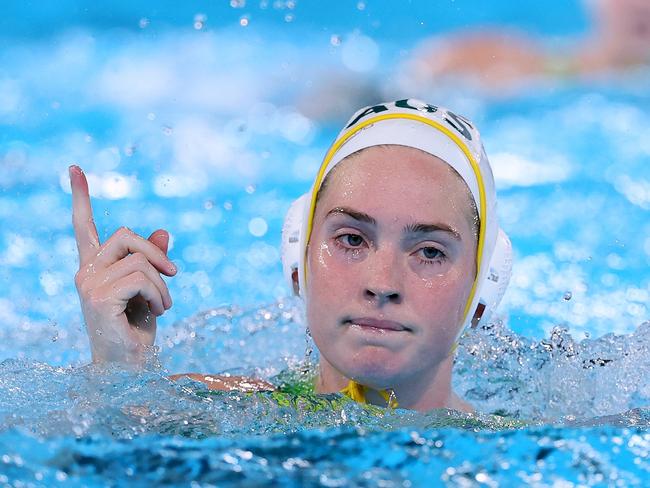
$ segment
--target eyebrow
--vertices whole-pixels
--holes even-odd
[[[351,209],[347,207],[336,207],[328,212],[327,216],[335,214],[342,214],[347,215],[351,217],[356,220],[370,224],[375,225],[377,223],[375,219],[369,215],[365,213],[356,211]]]
[[[405,231],[409,234],[425,234],[437,232],[444,232],[450,234],[453,238],[457,240],[462,240],[459,232],[453,228],[445,224],[437,223],[439,224],[429,224],[417,223],[415,224],[409,224],[405,226]]]
[[[404,232],[411,235],[426,234],[438,232],[444,232],[450,234],[455,240],[461,240],[461,236],[459,232],[453,228],[445,224],[439,223],[434,224],[430,223],[415,223],[411,224],[407,224],[404,228]],[[327,213],[327,216],[338,214],[346,215],[358,221],[374,225],[378,224],[377,223],[376,219],[365,213],[357,211],[347,207],[335,207]]]

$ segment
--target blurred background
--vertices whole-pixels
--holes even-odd
[[[516,249],[514,275],[500,312],[514,332],[533,338],[543,338],[554,325],[566,326],[576,338],[631,332],[650,317],[650,71],[650,13],[645,0],[550,0],[546,2],[492,1],[488,12],[478,0],[357,1],[253,0],[126,2],[62,2],[3,2],[0,11],[0,359],[28,357],[54,364],[80,364],[90,358],[73,279],[78,264],[70,220],[69,164],[80,164],[88,174],[100,238],[104,239],[123,224],[146,236],[158,227],[166,228],[173,238],[170,254],[182,271],[169,282],[175,305],[160,321],[159,340],[162,349],[173,347],[179,321],[201,310],[227,304],[251,310],[289,295],[283,282],[278,249],[283,216],[291,201],[306,191],[325,151],[346,119],[360,106],[399,97],[415,97],[449,108],[472,119],[480,129],[495,172],[500,198],[499,216]]]

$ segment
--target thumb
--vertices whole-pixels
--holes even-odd
[[[158,229],[151,234],[148,239],[151,242],[161,249],[165,254],[167,254],[169,242],[169,236],[168,232],[162,229]]]

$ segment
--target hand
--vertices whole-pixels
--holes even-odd
[[[140,364],[144,361],[146,348],[154,344],[156,329],[156,318],[173,305],[167,286],[159,274],[170,276],[176,275],[176,268],[166,255],[169,238],[167,231],[157,230],[146,240],[124,227],[120,228],[101,246],[93,218],[86,176],[77,165],[69,168],[73,202],[73,224],[79,255],[79,271],[74,276],[90,341],[93,362],[118,362]]]

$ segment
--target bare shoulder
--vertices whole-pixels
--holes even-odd
[[[176,381],[185,377],[204,383],[210,390],[223,391],[241,391],[246,392],[267,391],[271,391],[276,389],[274,385],[263,380],[241,376],[234,376],[216,375],[196,373],[182,373],[169,376],[169,380]]]

